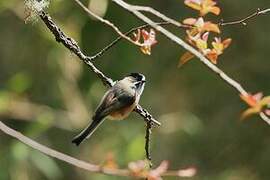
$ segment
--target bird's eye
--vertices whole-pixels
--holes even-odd
[[[141,86],[141,82],[136,82],[134,83],[136,88],[139,88]]]

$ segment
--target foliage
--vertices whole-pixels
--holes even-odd
[[[256,116],[257,121],[249,121],[239,124],[237,120],[242,108],[242,103],[238,101],[224,83],[219,81],[195,61],[177,71],[174,60],[180,52],[184,53],[167,41],[162,36],[139,48],[152,56],[144,56],[126,43],[121,43],[101,58],[99,66],[108,74],[117,79],[130,72],[139,71],[147,75],[148,80],[141,104],[147,105],[162,123],[162,128],[154,130],[153,149],[154,164],[158,166],[162,160],[168,159],[171,169],[184,168],[193,164],[198,170],[197,179],[269,179],[270,175],[268,170],[269,158],[269,149],[268,127]],[[0,118],[13,127],[43,143],[48,144],[82,159],[100,162],[106,159],[107,152],[115,154],[117,165],[122,167],[131,161],[144,158],[143,153],[132,153],[133,149],[141,149],[143,145],[143,124],[140,117],[132,116],[126,121],[119,123],[106,122],[92,139],[79,149],[72,146],[70,140],[88,121],[105,89],[97,79],[83,65],[76,62],[76,58],[55,42],[42,23],[38,23],[25,25],[22,7],[17,1],[2,1],[0,5],[0,71]],[[217,51],[218,57],[230,43],[230,39],[212,38],[211,34],[229,36],[234,41],[229,50],[212,63],[217,63],[254,91],[266,91],[270,88],[267,77],[269,66],[268,34],[269,30],[268,17],[258,18],[247,27],[228,27],[221,30],[214,16],[219,14],[218,18],[231,19],[246,15],[257,7],[264,6],[269,2],[265,0],[256,1],[218,2],[219,7],[211,1],[189,0],[184,3],[200,12],[197,18],[190,18],[190,11],[186,11],[179,2],[160,1],[146,2],[172,17],[187,17],[183,23],[197,27],[201,32],[200,36],[193,35],[193,28],[189,29],[190,37],[187,33],[187,40],[195,47],[209,56],[208,49]],[[43,156],[20,144],[1,133],[0,138],[0,179],[120,179],[81,171]],[[77,39],[85,52],[91,54],[97,51],[112,40],[115,34],[96,21],[89,20],[73,2],[53,1],[49,10],[68,34]],[[240,98],[252,109],[248,115],[262,112],[269,113],[269,98],[250,94]],[[134,26],[137,22],[133,19],[126,21],[127,14],[110,4],[105,17],[114,21],[124,30]],[[153,177],[158,177],[160,172],[168,167],[164,162],[158,172],[153,172]],[[204,18],[207,14],[214,18],[211,22]],[[188,168],[181,173],[193,172]],[[148,40],[142,36],[141,44]],[[136,144],[132,143],[134,139],[139,139]],[[145,35],[151,31],[144,29]],[[155,43],[155,50],[150,51]],[[222,9],[222,13],[217,8]]]

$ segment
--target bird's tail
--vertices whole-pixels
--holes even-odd
[[[87,138],[89,138],[94,132],[97,128],[104,120],[104,118],[102,117],[98,117],[94,116],[92,121],[80,134],[73,138],[72,143],[76,144],[78,147],[81,143],[81,142]]]

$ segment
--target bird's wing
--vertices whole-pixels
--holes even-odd
[[[98,107],[92,119],[92,122],[78,135],[72,140],[72,143],[74,143],[78,145],[85,139],[91,136],[93,133],[97,128],[104,120],[104,118],[112,112],[119,110],[122,108],[132,105],[135,101],[135,91],[134,94],[125,92],[120,88],[111,87],[113,88],[111,89],[106,93],[101,101],[101,103]]]
[[[112,112],[116,111],[128,106],[132,105],[135,101],[136,96],[135,95],[135,91],[134,94],[125,92],[120,88],[114,88],[114,87],[106,93],[103,98],[103,99],[97,109],[95,114],[98,115],[102,115],[100,116],[104,117],[108,115]]]

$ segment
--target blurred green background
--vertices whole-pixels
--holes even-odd
[[[177,68],[178,59],[185,51],[158,33],[158,43],[153,49],[151,56],[143,55],[138,48],[125,41],[120,42],[95,63],[107,75],[117,80],[131,72],[140,72],[146,75],[147,83],[141,102],[163,125],[153,130],[152,145],[153,164],[157,165],[163,160],[169,160],[171,170],[194,166],[198,169],[198,174],[192,179],[219,180],[270,180],[270,134],[268,126],[257,115],[242,123],[239,119],[241,113],[246,107],[236,92],[197,60],[193,60],[180,69]],[[99,101],[106,89],[95,75],[70,52],[56,41],[40,19],[24,24],[24,6],[21,0],[2,1],[0,3],[0,120],[17,130],[41,143],[78,158],[98,164],[103,162],[112,153],[120,167],[125,167],[129,162],[144,158],[144,120],[134,113],[125,121],[117,122],[106,121],[91,138],[78,148],[71,144],[71,140],[88,122]],[[232,37],[233,43],[220,58],[218,66],[253,93],[260,91],[270,94],[269,58],[270,37],[270,14],[253,19],[247,26],[229,26],[223,28],[223,37]],[[129,179],[90,173],[54,159],[49,158],[0,132],[0,180],[60,179],[103,180]],[[98,51],[117,37],[116,33],[102,24],[89,18],[73,1],[56,0],[51,2],[48,11],[63,31],[78,41],[84,52],[90,55]],[[90,0],[85,3],[93,10],[116,24],[123,31],[141,24],[137,19],[108,0]],[[220,18],[231,20],[243,17],[259,8],[270,7],[269,0],[240,0],[236,1],[222,1],[218,3],[223,10],[219,19],[209,14],[206,18],[218,21]],[[127,2],[151,6],[180,21],[188,17],[197,16],[194,11],[185,7],[182,0],[152,0],[134,1]],[[184,31],[169,28],[183,38]]]

